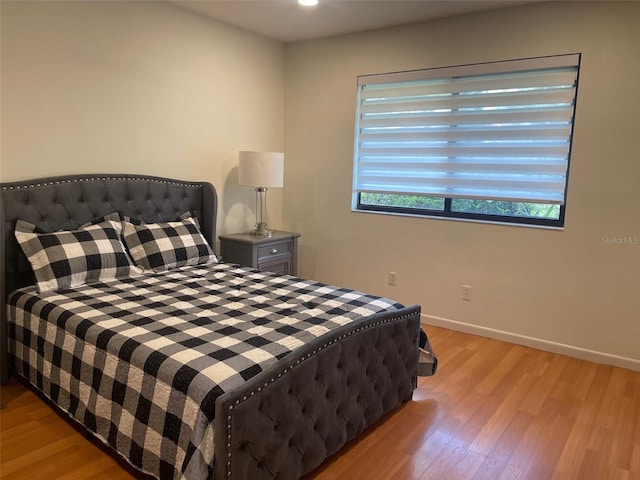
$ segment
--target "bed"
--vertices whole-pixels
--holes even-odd
[[[214,257],[217,196],[212,184],[146,176],[104,174],[68,176],[0,184],[1,374],[5,384],[11,371],[50,399],[58,408],[138,470],[161,479],[214,480],[296,479],[311,471],[395,407],[411,399],[417,376],[435,374],[437,361],[420,327],[420,307],[400,305],[392,300],[304,279],[243,268]],[[82,237],[104,233],[109,238],[92,241],[117,244],[120,240],[160,234],[159,246],[168,225],[192,229],[209,245],[197,244],[199,262],[170,264],[163,252],[135,257],[139,244],[124,243],[131,271],[86,281],[71,274],[48,290],[34,259],[26,244],[81,231]],[[173,268],[154,268],[156,258]],[[182,258],[176,246],[172,261]]]

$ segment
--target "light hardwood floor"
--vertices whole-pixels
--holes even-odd
[[[629,480],[640,479],[640,373],[570,358],[516,345],[434,327],[426,327],[440,362],[438,373],[433,377],[420,379],[412,401],[397,409],[304,480],[551,480]],[[115,480],[134,478],[132,474],[66,422],[41,400],[17,381],[1,389],[2,407],[0,413],[0,478],[8,480],[20,479]]]

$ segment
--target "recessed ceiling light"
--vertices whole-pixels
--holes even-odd
[[[318,4],[318,0],[298,0],[298,3],[303,6],[314,6]]]

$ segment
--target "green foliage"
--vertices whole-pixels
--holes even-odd
[[[555,220],[559,219],[560,211],[559,205],[539,204],[534,203],[471,199],[451,199],[451,211],[464,213],[519,217],[549,219]],[[379,193],[361,193],[360,202],[365,205],[393,207],[407,209],[430,210],[445,211],[445,198],[414,195]]]
[[[403,208],[420,209],[435,210],[444,211],[444,198],[415,195],[376,193],[361,193],[361,204],[370,205],[386,206]]]
[[[452,211],[493,215],[521,217],[535,218],[558,219],[560,210],[559,205],[540,204],[532,203],[489,200],[461,199],[452,199]]]

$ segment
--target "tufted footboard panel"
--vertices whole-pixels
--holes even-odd
[[[355,326],[342,327],[327,338],[321,338],[250,381],[243,388],[220,397],[216,405],[216,457],[215,478],[231,480],[296,479],[320,465],[324,459],[338,451],[342,446],[400,403],[409,400],[415,387],[417,369],[420,307],[414,306],[395,312],[375,315]]]

